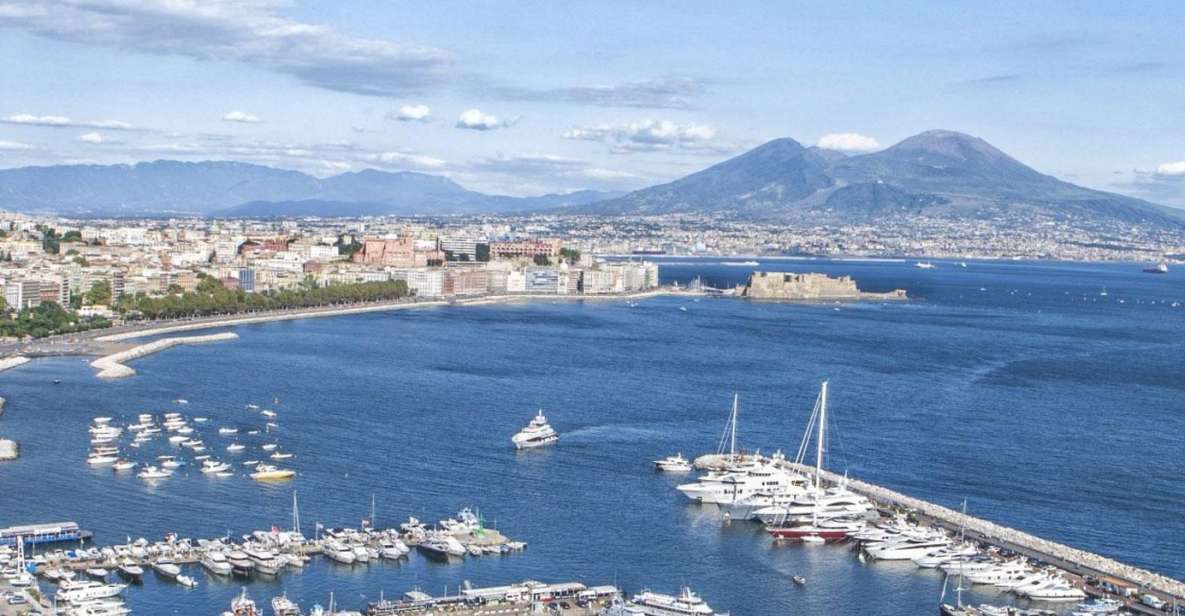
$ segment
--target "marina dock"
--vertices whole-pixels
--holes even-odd
[[[1185,583],[1153,572],[1119,562],[1109,558],[1042,538],[866,482],[823,470],[821,476],[826,483],[834,486],[844,482],[848,489],[869,498],[885,511],[910,514],[921,522],[953,531],[963,531],[968,538],[1001,548],[1058,568],[1084,580],[1090,578],[1106,584],[1112,593],[1129,600],[1137,593],[1150,593],[1160,598],[1166,605],[1185,604]],[[783,460],[780,464],[790,470],[810,476],[816,473],[815,467]],[[1157,610],[1130,600],[1127,608],[1149,614],[1164,614],[1166,610]],[[1091,594],[1103,594],[1099,587],[1085,585],[1084,590]]]

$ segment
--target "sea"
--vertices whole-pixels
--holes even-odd
[[[1035,534],[1182,579],[1185,563],[1185,269],[1152,276],[1133,264],[935,261],[935,269],[920,269],[910,260],[738,259],[662,259],[662,281],[732,287],[755,269],[851,275],[865,290],[907,289],[909,302],[789,304],[722,298],[659,297],[645,300],[552,300],[433,308],[241,326],[232,342],[176,348],[133,362],[135,377],[100,382],[83,357],[44,358],[0,375],[0,394],[7,398],[0,434],[22,443],[21,460],[0,465],[0,526],[70,520],[93,532],[99,545],[165,537],[213,538],[290,525],[295,492],[306,536],[324,527],[357,526],[374,511],[377,526],[394,526],[412,516],[431,522],[474,507],[489,526],[529,545],[522,553],[437,562],[414,553],[402,562],[339,566],[321,560],[272,580],[220,580],[187,566],[200,585],[190,591],[149,574],[124,594],[134,614],[218,615],[242,589],[263,606],[282,591],[308,609],[333,595],[340,609],[364,609],[367,602],[417,589],[435,595],[455,592],[460,585],[489,586],[524,580],[573,581],[673,593],[690,586],[718,611],[741,615],[933,615],[945,586],[941,574],[905,563],[861,563],[847,545],[775,545],[756,524],[725,520],[715,507],[690,504],[674,487],[690,478],[656,473],[652,461],[680,451],[688,457],[717,450],[734,395],[739,396],[738,443],[747,450],[796,452],[822,380],[830,382],[828,468],[941,504]],[[209,417],[197,430],[217,457],[233,462],[262,457],[261,444],[276,441],[299,473],[291,482],[263,485],[242,475],[221,479],[186,470],[156,485],[85,464],[90,418],[107,415],[126,425],[141,412]],[[515,452],[509,438],[542,408],[562,438],[546,451]],[[172,449],[158,441],[126,455],[143,463]],[[1005,604],[1010,596],[976,587],[963,600]],[[266,420],[248,404],[275,410],[278,429],[250,437]],[[239,455],[223,451],[236,439],[249,447]],[[221,426],[241,428],[234,438],[217,435]]]

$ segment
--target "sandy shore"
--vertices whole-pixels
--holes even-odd
[[[135,370],[123,363],[136,359],[176,346],[186,344],[199,344],[238,339],[238,334],[231,332],[220,333],[202,336],[176,337],[161,339],[126,350],[102,357],[91,362],[91,366],[98,370],[97,377],[103,379],[121,378],[135,375]]]

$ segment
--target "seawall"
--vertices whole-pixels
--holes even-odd
[[[211,335],[167,338],[148,343],[123,351],[102,357],[91,362],[91,367],[98,369],[97,378],[121,378],[134,375],[136,371],[124,363],[176,346],[186,344],[201,344],[229,340],[238,338],[238,334],[231,332],[224,332]]]

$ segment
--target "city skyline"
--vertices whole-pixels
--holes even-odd
[[[419,171],[447,176],[472,189],[516,196],[589,189],[630,190],[671,180],[780,136],[852,153],[878,150],[925,129],[947,128],[980,136],[1032,166],[1070,182],[1185,207],[1185,126],[1181,126],[1181,44],[1174,27],[1183,7],[1165,2],[1131,7],[1050,5],[1012,10],[920,3],[891,7],[770,7],[744,3],[723,9],[712,5],[483,6],[437,3],[424,8],[360,2],[341,7],[311,2],[126,3],[89,2],[0,2],[0,67],[11,85],[0,98],[0,166],[133,162],[159,159],[244,161],[324,175],[366,168]]]

